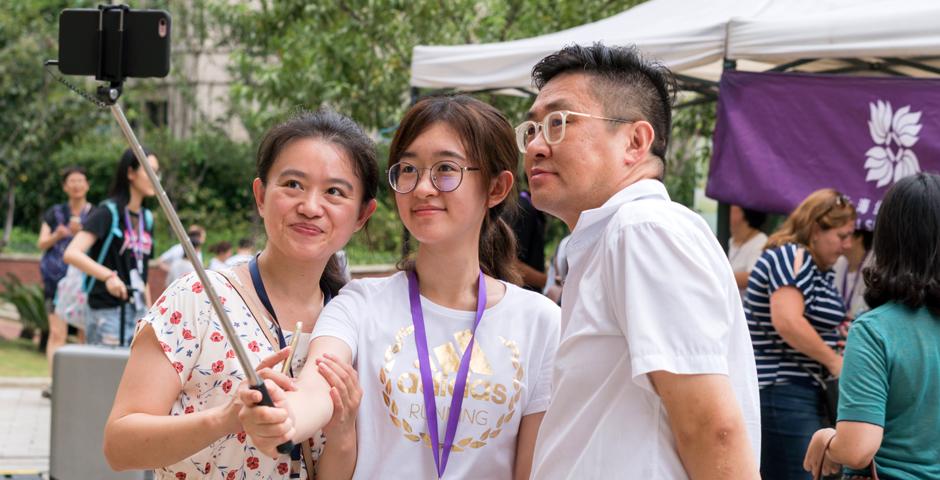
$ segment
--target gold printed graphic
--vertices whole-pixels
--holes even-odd
[[[493,372],[487,359],[478,342],[474,342],[473,349],[471,354],[470,371],[477,374],[491,376]],[[459,347],[459,352],[465,352],[470,339],[472,335],[469,329],[455,333],[454,336]]]
[[[452,342],[448,342],[433,349],[439,367],[444,376],[448,376],[457,372],[459,367],[460,359],[457,352],[454,347]],[[433,364],[432,365],[432,371],[434,371]]]
[[[478,379],[467,385],[463,397],[471,396],[476,400],[488,400],[496,404],[503,404],[509,399],[506,413],[499,416],[495,428],[488,429],[477,438],[467,437],[454,441],[453,452],[482,448],[487,445],[487,440],[497,438],[505,425],[510,423],[516,412],[516,407],[522,396],[522,382],[524,371],[520,359],[521,355],[516,342],[497,336],[500,343],[509,350],[511,364],[514,371],[511,394],[505,385]],[[383,387],[382,396],[393,425],[402,430],[403,436],[411,441],[424,444],[430,448],[430,440],[426,432],[415,432],[411,424],[402,417],[397,404],[391,396],[393,379],[391,372],[398,354],[402,351],[405,338],[413,334],[413,325],[401,329],[396,333],[395,343],[388,348],[385,355],[385,364],[380,370],[378,378]],[[458,367],[453,364],[448,365],[451,352],[457,358],[456,349],[449,343],[433,349],[443,371],[437,371],[433,377],[435,385],[435,395],[453,395],[453,385],[448,382],[448,373],[456,372]],[[493,375],[492,369],[482,350],[477,348],[476,341],[471,356],[471,371],[479,375]],[[419,376],[412,372],[405,372],[398,379],[398,390],[404,393],[416,393],[421,389]],[[488,424],[485,409],[473,413],[463,412],[461,416],[471,423],[482,425]],[[458,346],[465,351],[469,336],[469,330],[455,334]],[[409,412],[413,418],[416,413],[423,414],[419,407],[419,412]],[[455,365],[459,365],[459,357]],[[416,370],[419,365],[415,362]]]
[[[458,371],[461,358],[466,349],[472,335],[469,329],[455,333],[456,347],[453,342],[447,342],[432,349],[437,362],[437,367],[432,363],[431,368],[432,372],[440,371],[446,376],[454,374]],[[474,342],[470,364],[470,372],[475,374],[491,376],[493,373],[488,360],[485,355],[478,342]],[[417,358],[413,364],[416,369],[420,368]]]

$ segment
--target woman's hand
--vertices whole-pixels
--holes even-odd
[[[816,472],[820,471],[820,464],[822,464],[822,475],[826,476],[840,473],[842,466],[832,461],[828,455],[827,451],[830,440],[836,435],[836,430],[832,428],[825,428],[817,431],[813,436],[808,447],[804,460],[803,469],[814,475],[814,480],[819,480],[816,476]]]
[[[238,390],[238,398],[241,403],[241,407],[238,413],[238,417],[244,430],[251,438],[255,446],[263,453],[273,458],[278,458],[277,446],[293,439],[295,432],[293,424],[293,414],[290,410],[287,401],[286,391],[294,390],[293,380],[289,377],[268,367],[258,371],[273,402],[273,407],[261,406],[262,394],[258,391],[250,389],[247,381],[242,382]]]
[[[323,429],[326,437],[335,439],[346,438],[355,439],[355,422],[358,410],[362,397],[362,390],[359,385],[357,372],[350,364],[339,361],[333,354],[327,354],[316,360],[318,370],[331,386],[330,395],[334,405],[333,414],[329,422]]]
[[[116,273],[112,271],[112,272],[105,282],[105,286],[109,294],[114,297],[122,300],[126,300],[128,296],[126,285],[124,283]]]
[[[237,392],[237,390],[228,403],[223,409],[221,415],[221,420],[225,426],[226,433],[238,433],[244,430],[239,419],[239,413],[243,404]],[[267,370],[271,370],[276,365],[285,360],[289,356],[290,346],[284,348],[272,355],[264,359],[256,366],[255,370],[261,375],[263,371],[267,374]],[[278,377],[268,376],[281,388],[286,391],[294,389],[292,380],[283,376]]]
[[[73,235],[72,231],[66,226],[61,224],[56,227],[53,233],[53,235],[56,241],[66,238]]]
[[[840,377],[841,371],[843,364],[843,357],[840,355],[836,355],[832,361],[825,365],[826,368],[833,377]]]

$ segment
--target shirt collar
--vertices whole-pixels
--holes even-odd
[[[587,230],[592,230],[592,226],[609,219],[622,205],[638,200],[648,198],[654,198],[669,201],[669,195],[663,183],[657,180],[649,179],[642,179],[624,188],[612,196],[601,206],[597,208],[583,211],[573,232],[573,236]]]

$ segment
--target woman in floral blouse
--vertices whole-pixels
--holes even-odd
[[[355,460],[355,414],[360,396],[357,377],[352,368],[326,360],[318,363],[318,369],[335,383],[337,409],[333,421],[305,445],[312,454],[302,462],[285,454],[273,459],[257,450],[245,434],[238,417],[237,385],[245,378],[230,343],[196,276],[190,273],[171,284],[139,323],[129,358],[105,432],[104,447],[107,460],[116,470],[153,468],[160,479],[212,478],[239,479],[307,478],[307,464],[325,476],[353,474],[346,470]],[[301,114],[269,130],[260,145],[257,158],[257,176],[252,185],[259,215],[263,218],[267,239],[266,248],[251,262],[224,273],[207,272],[235,328],[253,363],[261,370],[283,361],[288,351],[278,346],[290,343],[294,322],[302,322],[302,335],[308,337],[322,308],[344,283],[334,255],[375,211],[378,174],[373,143],[352,120],[329,110]],[[303,351],[295,353],[291,371],[297,375],[307,354]],[[302,351],[308,343],[302,336],[297,344]],[[278,384],[290,389],[290,381],[283,377]]]

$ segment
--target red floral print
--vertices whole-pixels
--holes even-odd
[[[173,415],[193,414],[211,405],[229,401],[243,378],[231,343],[238,341],[243,343],[251,361],[256,363],[269,354],[270,348],[263,330],[251,315],[239,297],[224,288],[228,283],[216,272],[209,272],[213,288],[227,293],[224,301],[235,328],[234,338],[220,329],[216,314],[201,292],[209,287],[193,276],[172,285],[161,297],[139,324],[138,331],[142,325],[151,325],[161,348],[183,382],[181,392],[171,409]],[[262,455],[252,447],[245,431],[213,441],[211,448],[163,469],[165,477],[186,479],[211,478],[230,480],[286,480],[291,471],[290,462]],[[313,448],[318,455],[322,449],[322,439]]]

